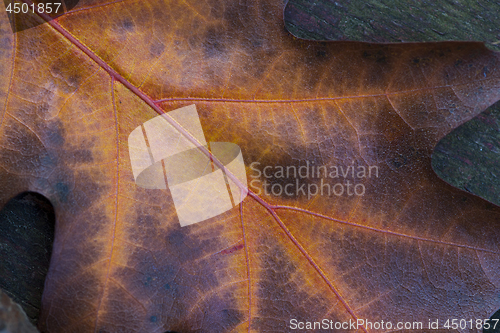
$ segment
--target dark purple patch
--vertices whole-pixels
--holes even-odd
[[[234,246],[230,248],[224,250],[219,253],[223,255],[234,253],[232,252],[234,252],[243,248],[244,248],[244,244],[241,244]]]

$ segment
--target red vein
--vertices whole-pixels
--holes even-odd
[[[240,99],[222,98],[200,97],[175,97],[159,99],[154,101],[157,104],[168,102],[196,101],[205,102],[238,103],[306,103],[311,102],[332,101],[346,99],[357,99],[373,97],[388,97],[392,95],[397,95],[409,93],[433,90],[445,88],[449,88],[451,89],[457,87],[465,86],[468,84],[455,84],[453,85],[444,85],[420,88],[375,94],[357,95],[351,95],[332,97],[316,97],[296,99]],[[475,80],[475,82],[479,82],[491,80],[491,78],[486,78],[488,79]]]
[[[330,281],[326,275],[304,248],[292,234],[277,215],[273,209],[273,208],[277,206],[271,206],[266,203],[266,207],[275,220],[286,234],[288,237],[294,244],[318,273],[329,287],[331,291],[335,294],[352,317],[353,317],[357,322],[358,318],[352,309],[348,304],[344,298],[337,289]],[[368,332],[363,324],[362,328],[364,332]]]
[[[246,191],[246,187],[214,156],[213,156],[209,150],[176,121],[162,109],[147,95],[138,88],[133,85],[126,79],[111,67],[86,46],[66,30],[56,20],[52,20],[47,22],[49,24],[88,56],[108,73],[114,79],[121,83],[140,98],[160,115],[164,117],[169,124],[171,125],[190,141],[202,152],[214,162],[222,171],[228,175],[230,179],[244,191]],[[47,15],[42,13],[37,13],[46,20],[52,19]],[[31,2],[28,0],[22,0],[27,3]]]
[[[360,96],[350,96],[326,98],[297,99],[285,100],[252,100],[217,98],[171,98],[154,101],[140,90],[129,82],[107,64],[67,31],[58,24],[57,20],[50,21],[51,18],[41,13],[37,13],[47,20],[52,27],[59,32],[99,65],[102,68],[107,71],[112,78],[112,90],[116,126],[118,126],[114,92],[114,80],[117,80],[139,97],[159,114],[164,116],[166,120],[210,158],[223,170],[228,173],[231,179],[243,190],[246,188],[237,178],[226,170],[222,164],[179,124],[172,119],[161,109],[156,104],[169,101],[200,101],[223,102],[280,103],[286,103],[320,101],[325,101],[349,98],[361,98],[383,96],[388,96],[390,93]],[[276,214],[273,209],[288,209],[295,210],[356,227],[403,237],[407,237],[420,240],[440,243],[448,245],[473,249],[487,252],[496,253],[496,252],[448,242],[436,241],[374,228],[336,219],[309,211],[293,207],[279,206],[272,206],[250,191],[249,195],[267,209],[289,238],[321,276],[351,315],[356,319],[358,318],[340,294],[328,279],[324,273],[286,227]],[[116,203],[115,221],[111,251],[105,285],[103,292],[105,292],[111,264],[111,258],[113,251],[114,233],[115,235],[118,207],[118,199]],[[250,287],[250,276],[248,258],[248,249],[246,243],[246,237],[244,233],[245,250],[247,258],[247,264],[249,280],[249,297],[251,296]],[[436,87],[410,90],[406,92],[434,89],[448,87],[450,86],[440,86]],[[118,191],[119,161],[117,155],[117,193]],[[251,317],[251,301],[249,304],[249,320]],[[98,313],[102,300],[102,296],[97,311]],[[118,148],[118,130],[117,132],[117,150]],[[26,3],[31,2],[28,0],[24,0]],[[97,316],[96,321],[96,331],[97,329]],[[243,219],[242,226],[244,234]],[[404,92],[391,93],[399,94]],[[362,328],[366,333],[366,328]]]
[[[206,148],[194,137],[176,121],[163,110],[147,95],[128,81],[100,58],[86,46],[61,26],[56,19],[52,21],[49,16],[43,13],[37,13],[44,19],[56,30],[82,51],[107,72],[112,78],[112,85],[114,85],[114,80],[117,80],[140,98],[160,115],[164,117],[166,121],[176,129],[190,141],[202,152],[214,162],[243,192],[245,192],[268,210],[289,238],[306,258],[319,274],[342,303],[348,312],[357,320],[357,317],[343,298],[328,279],[324,273],[290,232],[277,216],[270,205],[259,197],[254,193],[248,190],[246,186],[235,176]],[[109,272],[109,265],[105,283],[107,283]],[[118,125],[115,105],[115,121]],[[102,301],[101,297],[98,309],[98,312]],[[28,0],[21,0],[27,3],[32,2]],[[113,244],[112,242],[111,255],[113,250]],[[112,90],[114,104],[114,89],[113,92]],[[97,329],[97,316],[96,321],[96,331]],[[364,326],[363,331],[367,332]],[[116,227],[116,218],[115,220],[115,229]],[[103,294],[106,288],[106,284],[103,292]],[[117,142],[117,150],[118,148],[118,140]]]
[[[289,239],[297,248],[304,256],[306,259],[313,267],[336,296],[346,309],[352,317],[356,320],[358,319],[354,312],[345,300],[340,293],[330,281],[322,269],[318,266],[314,260],[292,234],[280,219],[274,211],[278,206],[271,205],[265,201],[252,191],[248,190],[248,195],[250,196],[265,208],[267,209],[274,219],[285,233]],[[367,332],[366,328],[362,325],[362,329]]]
[[[436,243],[451,246],[463,248],[484,252],[496,254],[500,254],[499,252],[492,250],[485,249],[467,245],[449,242],[424,238],[395,232],[388,230],[380,229],[351,222],[337,219],[318,213],[313,212],[305,209],[289,206],[275,205],[269,207],[272,209],[283,209],[292,210],[296,211],[337,222],[338,223],[373,231],[375,232],[387,234],[400,237],[408,238],[421,241]]]
[[[384,96],[387,94],[375,94],[373,95],[347,96],[343,97],[319,97],[315,98],[293,99],[242,99],[220,98],[214,98],[192,97],[177,97],[161,99],[154,102],[157,104],[168,102],[191,101],[199,101],[229,103],[303,103],[325,101],[331,101],[341,99],[363,98],[370,97],[375,97]]]
[[[214,156],[184,128],[161,109],[158,105],[163,102],[182,101],[200,101],[246,103],[296,103],[318,101],[374,97],[394,95],[418,91],[433,90],[441,88],[454,87],[462,85],[446,85],[388,93],[355,96],[327,97],[283,100],[284,99],[268,100],[245,99],[211,98],[188,97],[168,98],[155,101],[128,81],[94,53],[86,46],[66,30],[55,20],[42,13],[37,13],[47,20],[49,24],[88,56],[109,74],[113,81],[117,80],[142,100],[160,115],[164,117],[167,121],[206,155],[243,191],[247,191],[246,187]],[[295,238],[275,213],[274,209],[288,209],[298,211],[352,226],[369,230],[401,237],[405,237],[421,241],[433,242],[441,244],[497,254],[498,252],[455,243],[427,239],[422,237],[408,235],[361,225],[351,222],[338,220],[324,215],[293,207],[281,206],[273,206],[264,201],[254,193],[249,191],[248,195],[265,207],[285,233],[290,240],[299,250],[327,284],[353,318],[358,319],[342,296],[328,279],[325,274],[303,247]],[[247,241],[244,233],[245,251],[247,258],[247,273],[249,277],[249,319],[251,319],[251,307],[250,270]],[[117,118],[115,105],[115,120],[117,125]],[[30,0],[22,0],[29,4]],[[114,249],[112,243],[111,254]],[[115,97],[113,91],[113,103]],[[364,326],[363,331],[367,332]],[[244,232],[243,220],[242,227]]]
[[[249,306],[248,321],[248,332],[250,333],[251,321],[251,311],[252,305],[251,298],[252,300],[251,294],[252,296],[251,289],[251,280],[250,269],[249,256],[247,242],[243,217],[243,200],[241,200],[240,203],[240,218],[242,229],[242,233],[244,245],[246,261],[247,268],[248,290],[248,302]]]
[[[111,78],[111,90],[113,106],[116,128],[116,136],[117,160],[116,164],[117,169],[116,176],[116,196],[115,215],[113,229],[113,233],[111,242],[111,246],[109,260],[103,290],[96,311],[96,316],[94,333],[96,333],[98,328],[99,311],[101,307],[104,296],[107,288],[111,266],[116,232],[116,227],[118,218],[119,178],[119,167],[120,169],[119,160],[119,136],[118,125],[117,112],[115,100],[114,85],[114,80],[115,79]]]

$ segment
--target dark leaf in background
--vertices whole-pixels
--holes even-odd
[[[16,302],[22,306],[32,323],[36,324],[40,309],[41,299],[44,283],[48,268],[54,235],[54,224],[55,220],[53,207],[47,199],[39,194],[28,192],[19,195],[9,201],[0,212],[0,288]]]
[[[500,333],[500,310],[499,310],[493,314],[489,319],[490,326],[487,328],[483,329],[483,333]]]
[[[494,50],[500,50],[500,26],[497,21],[500,16],[500,1],[476,1],[460,0],[456,1],[412,0],[393,1],[388,0],[348,1],[318,0],[290,0],[285,10],[285,23],[288,30],[293,34],[302,38],[321,40],[344,40],[377,43],[410,42],[461,41],[484,41],[488,47]]]
[[[479,196],[500,206],[500,103],[497,103],[483,113],[456,129],[440,141],[434,150],[432,164],[433,168],[440,177],[454,186]]]

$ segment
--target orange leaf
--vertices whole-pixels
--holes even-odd
[[[0,95],[3,107],[0,132],[0,202],[26,190],[40,192],[53,202],[57,218],[55,242],[43,298],[41,328],[45,332],[283,332],[292,330],[294,323],[309,321],[347,322],[363,318],[373,322],[405,322],[427,322],[455,318],[472,320],[488,318],[500,305],[499,208],[443,183],[431,170],[430,155],[438,139],[500,99],[499,56],[478,43],[455,43],[392,45],[314,42],[295,39],[283,29],[281,1],[254,0],[116,1],[83,0],[67,14],[42,25],[12,35],[6,13],[1,14]],[[162,113],[195,103],[207,142],[231,142],[241,147],[251,191],[240,206],[207,221],[181,228],[169,189],[146,189],[136,186],[129,155],[128,137],[135,128]],[[312,166],[339,172],[339,177],[313,177]],[[307,166],[312,174],[305,178],[291,173]],[[367,322],[350,331],[375,331]],[[358,174],[363,168],[373,171],[371,177]],[[279,166],[291,172],[281,177]]]

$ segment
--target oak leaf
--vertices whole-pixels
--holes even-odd
[[[44,332],[289,332],[291,318],[300,321],[368,319],[373,322],[417,321],[486,318],[500,307],[499,207],[443,183],[432,171],[430,157],[437,140],[500,99],[499,56],[478,43],[455,43],[392,45],[314,42],[295,39],[283,28],[283,1],[257,0],[116,1],[82,0],[71,12],[47,23],[12,35],[5,12],[1,14],[0,95],[3,105],[0,133],[0,203],[23,191],[38,191],[53,202],[57,220],[54,247],[43,297],[40,329]],[[169,190],[148,190],[135,186],[126,141],[132,130],[159,114],[192,104],[197,107],[207,141],[233,142],[241,147],[250,180],[260,179],[240,206],[212,219],[183,228],[179,225]],[[250,164],[260,168],[318,166],[377,167],[378,177],[350,177],[365,187],[364,195],[266,195],[263,181],[284,186],[298,179],[256,176]],[[299,178],[306,188],[322,185],[320,177]],[[332,186],[346,178],[323,179]],[[374,331],[367,324],[354,331]]]

